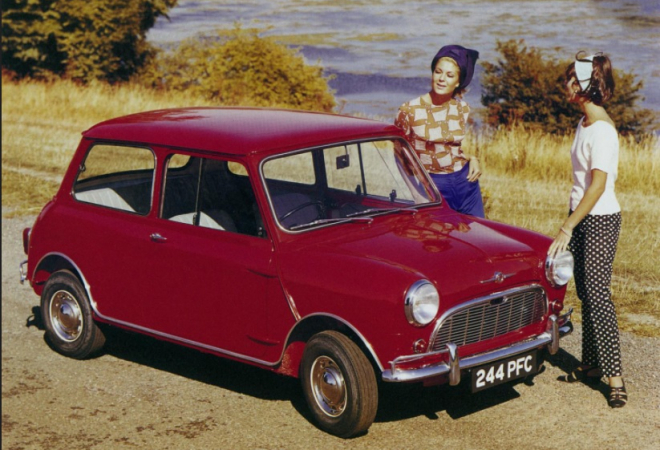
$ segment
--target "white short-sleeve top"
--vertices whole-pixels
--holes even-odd
[[[574,212],[592,181],[592,170],[597,169],[607,173],[607,177],[605,190],[589,214],[596,215],[613,214],[622,211],[615,195],[615,182],[617,177],[619,154],[619,143],[617,131],[611,124],[605,121],[597,121],[587,127],[583,126],[584,117],[578,125],[576,134],[571,151],[571,155],[573,170],[573,185],[570,198],[570,207]]]

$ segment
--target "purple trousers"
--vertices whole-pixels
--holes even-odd
[[[469,162],[458,172],[443,174],[430,174],[433,181],[449,206],[456,211],[462,213],[484,218],[485,216],[482,198],[478,181],[474,182],[469,182],[467,178],[469,171]]]

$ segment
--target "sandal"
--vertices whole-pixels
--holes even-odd
[[[627,392],[625,387],[625,383],[620,387],[611,387],[608,400],[608,405],[613,408],[621,408],[627,404]]]
[[[595,366],[579,366],[567,375],[559,378],[562,381],[570,383],[580,382],[584,382],[590,384],[598,384],[602,376],[601,372],[599,368]]]

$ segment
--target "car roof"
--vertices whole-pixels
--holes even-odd
[[[393,125],[374,120],[331,114],[292,110],[253,108],[207,108],[195,107],[149,111],[120,117],[100,123],[83,132],[84,137],[94,139],[193,149],[235,155],[244,155],[258,153],[272,154],[285,150],[323,145],[337,142],[381,136],[401,135],[401,131]]]

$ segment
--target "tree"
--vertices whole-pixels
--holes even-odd
[[[2,0],[2,69],[15,73],[20,78],[27,76],[41,78],[55,75],[85,82],[96,79],[112,82],[127,80],[154,55],[155,50],[146,40],[146,34],[159,16],[166,16],[167,11],[176,4],[178,0]]]
[[[229,32],[220,31],[210,35],[200,35],[183,42],[173,51],[159,53],[153,62],[138,76],[142,83],[159,89],[188,91],[223,105],[268,106],[324,111],[331,111],[336,104],[321,67],[306,65],[302,56],[296,51],[267,38],[260,38],[256,29],[243,30],[238,26]]]
[[[498,41],[496,47],[502,58],[495,64],[488,62],[481,63],[485,72],[482,82],[482,102],[486,109],[486,123],[492,126],[508,126],[519,123],[553,133],[567,133],[573,130],[580,115],[580,109],[574,104],[570,104],[566,101],[564,87],[564,71],[571,61],[556,61],[545,58],[538,49],[525,47],[523,40],[511,40],[503,43]],[[614,96],[607,102],[606,107],[621,133],[639,136],[650,132],[657,119],[653,111],[638,107],[637,103],[644,99],[639,92],[643,86],[642,81],[636,82],[634,74],[621,72],[615,69],[614,76],[616,86]]]

